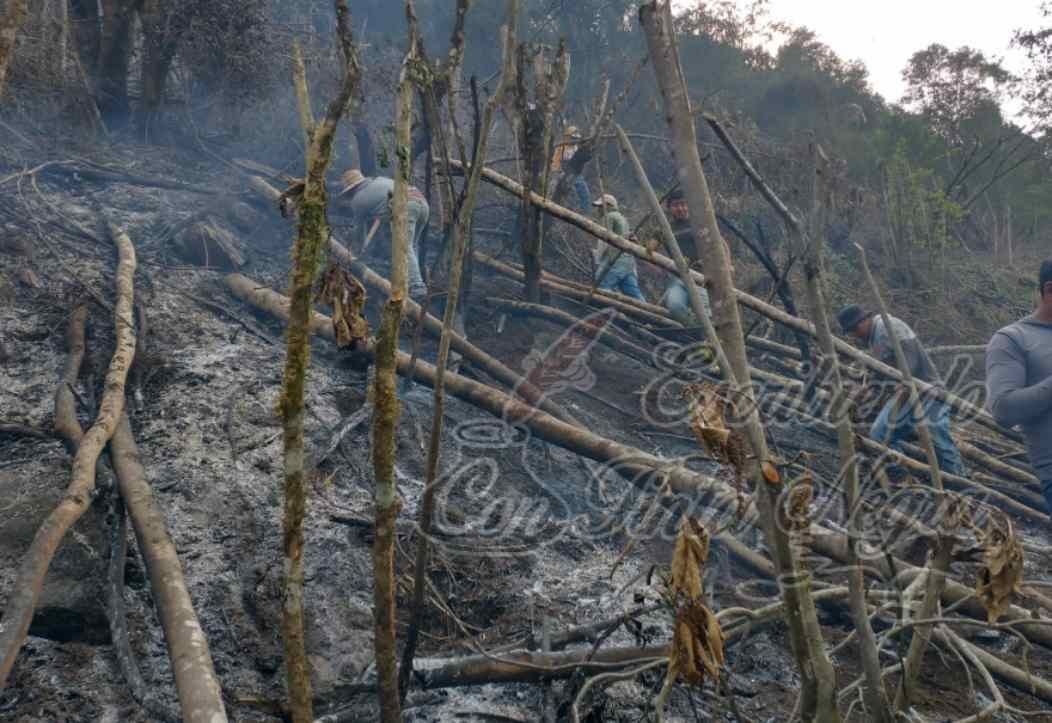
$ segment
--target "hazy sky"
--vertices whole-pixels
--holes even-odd
[[[1025,58],[1008,47],[1015,28],[1036,26],[1040,18],[1039,0],[995,0],[989,2],[949,0],[770,0],[771,17],[813,29],[822,41],[844,58],[862,60],[869,70],[872,87],[889,101],[898,102],[903,92],[901,72],[912,53],[936,42],[951,48],[967,45],[980,49],[989,56],[1002,56],[1009,70],[1021,70]],[[678,5],[692,5],[692,0],[679,0]],[[748,0],[738,0],[744,7]]]

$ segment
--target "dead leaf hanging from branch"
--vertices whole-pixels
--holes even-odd
[[[982,541],[984,547],[983,564],[979,571],[976,589],[977,596],[987,610],[989,622],[993,623],[1010,608],[1012,595],[1018,593],[1023,574],[1024,555],[1022,546],[1015,534],[1011,523],[1006,516],[1000,524],[992,518]]]
[[[688,518],[682,522],[676,541],[672,561],[672,573],[671,590],[677,601],[681,595],[690,601],[702,596],[702,575],[704,564],[708,557],[710,540],[707,530],[695,520]]]
[[[332,319],[336,342],[339,347],[355,346],[356,342],[366,340],[369,334],[369,325],[363,314],[367,296],[364,286],[350,272],[333,263],[323,275],[317,296],[317,300],[330,305],[333,309]]]
[[[718,680],[720,666],[724,663],[722,631],[715,616],[702,602],[702,573],[709,553],[710,537],[707,529],[694,519],[686,518],[681,524],[673,553],[670,592],[676,607],[672,651],[666,681],[667,686],[678,677],[690,684],[702,686],[707,676]]]
[[[710,456],[723,463],[734,467],[736,474],[740,479],[747,456],[744,435],[738,430],[733,430],[728,427],[726,421],[726,414],[729,408],[733,413],[733,405],[725,398],[716,384],[706,382],[687,386],[685,394],[690,403],[691,411],[691,427],[700,444]]]
[[[685,604],[677,611],[674,638],[668,672],[668,676],[678,676],[686,682],[699,687],[703,686],[706,676],[718,681],[720,669],[724,662],[724,637],[716,616],[699,600]]]

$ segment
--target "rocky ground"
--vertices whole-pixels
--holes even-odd
[[[64,328],[73,301],[87,292],[112,299],[112,250],[76,232],[77,226],[100,235],[100,214],[126,228],[141,258],[136,290],[147,317],[146,346],[131,385],[129,411],[148,477],[163,507],[234,721],[279,721],[284,679],[280,633],[281,437],[275,410],[283,361],[282,329],[228,295],[220,284],[224,270],[203,270],[177,251],[179,228],[208,214],[223,220],[245,261],[244,273],[277,290],[285,287],[290,226],[270,210],[241,200],[242,176],[194,154],[145,148],[110,152],[92,158],[135,174],[223,190],[219,196],[56,172],[5,180],[0,191],[10,202],[0,219],[0,423],[50,430],[53,398],[64,360]],[[421,654],[444,659],[472,653],[459,625],[489,648],[538,633],[546,617],[555,631],[616,616],[657,597],[649,572],[668,563],[675,522],[642,524],[649,502],[616,476],[597,484],[589,466],[568,452],[529,437],[462,401],[448,399],[441,461],[448,482],[440,501],[439,547],[431,572],[436,594],[459,620],[432,606]],[[67,537],[51,568],[30,636],[0,701],[0,721],[153,721],[128,694],[111,647],[102,584],[108,552],[107,489]],[[307,529],[307,642],[320,709],[345,709],[348,721],[373,719],[372,696],[348,697],[347,687],[370,678],[372,665],[371,488],[368,423],[351,431],[313,477]],[[782,626],[772,624],[728,648],[729,684],[721,690],[677,690],[668,720],[786,721],[799,685]],[[653,368],[598,347],[586,359],[587,373],[557,399],[592,431],[652,453],[676,457],[696,450],[686,423],[647,426],[639,392],[655,381]],[[69,480],[69,456],[54,439],[0,431],[0,603],[10,593],[20,555]],[[367,375],[350,367],[334,345],[316,341],[307,392],[307,440],[317,456],[342,422],[368,401]],[[542,685],[504,684],[412,693],[406,720],[538,720]],[[412,521],[420,497],[432,401],[429,388],[405,389],[399,447],[401,611],[405,611],[415,538]],[[487,295],[515,295],[514,286],[478,272],[467,328],[472,340],[516,370],[554,343],[561,330],[538,321],[502,320],[484,301]],[[141,560],[132,537],[125,592],[131,641],[148,685],[174,708],[175,694],[169,661]],[[971,713],[977,703],[956,660],[929,657],[924,713],[939,720]],[[599,696],[591,721],[640,721],[662,680],[653,674],[610,686]],[[707,575],[714,608],[754,603],[773,592],[763,586],[742,586],[753,574],[716,548]],[[109,313],[96,304],[91,311],[88,364],[77,388],[84,425],[108,360],[113,336]],[[822,474],[835,473],[835,450],[824,436],[803,424],[785,424],[773,434],[784,456],[808,450]],[[670,639],[670,613],[656,610],[609,637],[607,645],[660,644]],[[845,616],[822,610],[830,642],[845,638],[851,627]],[[845,680],[858,674],[850,644],[835,655]],[[556,700],[564,704],[581,680],[554,683]],[[1052,671],[1052,657],[1034,649],[1033,669]],[[1022,524],[1033,546],[1049,544],[1047,533]],[[704,460],[691,464],[708,473],[727,476],[730,472]],[[1046,559],[1029,563],[1035,575],[1049,579]],[[63,157],[39,153],[25,167]],[[619,559],[640,526],[648,532]],[[1010,693],[1022,707],[1036,708],[1034,699]],[[759,546],[755,532],[742,538]]]

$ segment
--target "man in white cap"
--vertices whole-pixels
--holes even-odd
[[[639,285],[636,258],[602,241],[598,241],[594,253],[596,261],[596,289],[621,292],[641,301],[646,301]],[[625,217],[619,212],[617,199],[607,192],[593,202],[600,222],[608,229],[619,236],[628,237],[630,232]]]
[[[390,203],[394,188],[394,180],[386,177],[365,177],[359,169],[351,168],[341,176],[343,188],[336,198],[337,204],[355,219],[355,233],[351,240],[352,249],[355,254],[370,261],[381,273],[389,270],[391,243],[391,214]],[[426,293],[426,287],[421,272],[419,254],[419,244],[427,228],[430,210],[426,199],[418,189],[410,185],[408,194],[407,217],[409,244],[407,251],[407,272],[410,297],[420,300]]]

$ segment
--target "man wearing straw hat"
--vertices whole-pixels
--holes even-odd
[[[343,188],[336,198],[337,205],[352,215],[355,221],[355,231],[351,241],[352,252],[367,260],[381,273],[389,273],[391,242],[391,212],[390,203],[394,188],[394,180],[386,177],[365,177],[358,168],[353,168],[346,171],[341,178]],[[408,192],[407,215],[409,245],[407,251],[407,270],[409,293],[414,299],[420,299],[427,293],[421,271],[419,255],[420,241],[426,231],[430,212],[428,203],[422,193],[411,185]]]

